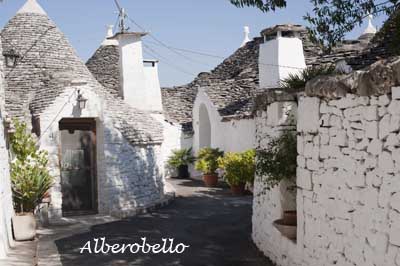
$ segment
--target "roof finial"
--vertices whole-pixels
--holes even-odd
[[[375,34],[377,31],[376,27],[374,26],[372,22],[373,18],[373,16],[374,15],[370,14],[368,16],[368,25],[363,34]]]
[[[248,26],[244,26],[244,39],[241,45],[241,47],[245,46],[246,44],[247,43],[252,40],[249,38],[250,30]]]
[[[27,0],[25,4],[21,7],[17,13],[17,14],[26,13],[32,13],[37,14],[46,15],[46,13],[43,9],[37,2],[36,0]]]
[[[108,45],[118,45],[118,42],[115,40],[108,39],[112,37],[113,37],[114,33],[113,35],[113,27],[115,26],[111,25],[108,25],[107,28],[106,38],[105,39],[101,45],[105,46]]]

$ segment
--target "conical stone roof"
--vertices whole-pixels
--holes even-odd
[[[1,34],[3,51],[15,50],[20,56],[17,66],[13,68],[7,68],[5,72],[7,87],[5,95],[6,99],[6,109],[10,116],[29,119],[31,114],[38,115],[56,99],[64,90],[63,79],[85,81],[104,101],[104,115],[110,117],[127,140],[135,145],[139,144],[158,143],[162,142],[162,126],[149,115],[151,114],[130,107],[121,99],[110,93],[96,80],[78,56],[64,35],[50,19],[35,0],[29,0],[7,24]]]

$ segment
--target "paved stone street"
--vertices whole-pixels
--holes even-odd
[[[84,232],[75,234],[53,241],[60,255],[58,260],[63,266],[90,265],[103,266],[116,265],[142,265],[146,266],[167,265],[173,265],[241,266],[268,266],[272,265],[256,248],[251,239],[251,214],[252,200],[251,196],[241,197],[232,197],[227,188],[205,188],[201,181],[183,180],[172,180],[171,182],[176,189],[177,199],[169,205],[154,212],[126,219],[93,226]],[[146,237],[149,244],[161,243],[161,238],[174,238],[176,243],[183,243],[191,247],[182,254],[111,254],[107,255],[93,254],[79,255],[79,248],[83,247],[86,242],[101,237],[106,237],[108,244],[121,243],[119,244],[141,243],[140,237]],[[54,265],[54,263],[47,263],[45,258],[39,258],[39,265]],[[42,249],[51,251],[51,248],[42,245]],[[67,231],[67,228],[61,229]]]

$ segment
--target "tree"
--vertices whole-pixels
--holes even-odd
[[[378,16],[384,14],[391,15],[399,5],[400,0],[315,0],[310,0],[313,6],[312,11],[304,15],[304,19],[310,24],[309,30],[313,39],[329,49],[339,42],[344,38],[345,34],[353,30],[357,25],[361,25],[364,19],[369,15]],[[287,0],[230,0],[231,3],[238,7],[243,7],[248,6],[257,8],[264,12],[274,11],[278,9],[286,8],[287,4]]]

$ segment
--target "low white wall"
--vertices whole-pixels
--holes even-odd
[[[354,266],[375,265],[400,266],[400,260],[400,88],[393,88],[392,94],[379,96],[363,97],[349,94],[345,97],[334,100],[326,100],[313,97],[301,97],[299,101],[298,136],[297,208],[298,216],[297,243],[290,243],[281,236],[271,224],[271,220],[279,216],[279,208],[277,191],[265,192],[261,186],[255,186],[253,225],[253,239],[261,250],[279,265],[289,266],[294,265],[308,266],[333,265]]]
[[[262,177],[256,176],[254,184],[253,214],[252,219],[253,230],[252,233],[253,240],[260,250],[268,257],[279,265],[296,265],[299,252],[300,251],[296,244],[282,235],[273,225],[274,221],[282,218],[283,211],[292,210],[296,210],[296,199],[293,199],[293,195],[287,193],[284,185],[278,186],[272,189],[268,189]],[[269,105],[266,111],[258,111],[255,119],[256,125],[256,148],[261,150],[267,148],[269,142],[274,138],[280,135],[282,130],[287,129],[291,129],[296,130],[290,117],[296,118],[297,104],[293,102],[277,102]]]
[[[13,239],[11,229],[11,217],[13,216],[14,212],[12,205],[12,199],[10,178],[9,169],[9,162],[8,151],[6,147],[5,138],[4,133],[3,120],[0,113],[0,258],[4,258],[9,248],[12,244]]]
[[[244,119],[222,122],[222,118],[219,114],[216,108],[209,99],[202,89],[200,89],[195,101],[193,111],[193,124],[194,130],[193,145],[196,152],[199,150],[200,142],[199,127],[200,123],[199,118],[199,110],[201,105],[204,105],[207,109],[211,125],[211,147],[218,148],[225,151],[237,152],[247,150],[255,147],[255,119]]]

